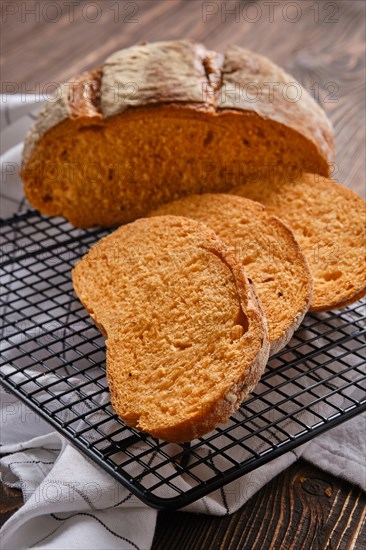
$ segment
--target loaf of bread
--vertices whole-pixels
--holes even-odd
[[[142,216],[162,204],[189,194],[224,191],[245,182],[252,171],[267,165],[286,166],[290,163],[301,171],[315,172],[327,177],[329,163],[333,161],[333,145],[332,128],[324,112],[294,78],[264,57],[235,46],[229,47],[223,55],[188,40],[137,45],[114,53],[97,70],[74,77],[72,84],[62,86],[54,100],[47,103],[26,138],[21,175],[28,201],[42,213],[63,216],[76,226],[116,226]]]
[[[164,216],[138,220],[123,226],[97,243],[75,267],[72,274],[74,288],[79,298],[106,338],[107,356],[107,374],[113,408],[126,423],[167,441],[184,442],[201,436],[227,420],[230,414],[236,410],[258,382],[267,362],[269,349],[265,319],[252,287],[234,256],[210,229],[198,222],[180,217]]]
[[[314,311],[320,311],[341,308],[358,300],[366,294],[366,272],[365,268],[366,238],[365,224],[366,218],[366,202],[351,190],[332,180],[313,174],[304,174],[294,179],[274,173],[274,176],[258,181],[256,180],[234,189],[232,193],[263,203],[271,214],[278,216],[291,227],[308,261],[314,280],[314,294],[310,309]]]
[[[253,282],[267,319],[271,354],[276,353],[287,344],[307,312],[312,298],[313,282],[307,262],[291,231],[277,218],[267,213],[266,209],[258,203],[238,196],[217,193],[213,194],[192,195],[164,205],[150,215],[170,215],[185,216],[202,222],[211,227],[235,255],[237,259]]]

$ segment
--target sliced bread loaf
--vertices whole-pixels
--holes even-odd
[[[314,311],[326,310],[343,307],[357,300],[366,294],[366,273],[365,266],[366,238],[365,224],[366,218],[366,204],[364,200],[348,188],[330,179],[323,178],[313,174],[304,174],[294,179],[276,176],[259,181],[253,181],[234,189],[233,193],[258,201],[264,204],[269,212],[279,217],[291,227],[308,261],[314,280],[314,294],[310,309]]]
[[[27,198],[35,208],[48,215],[63,215],[77,226],[116,226],[140,217],[161,204],[192,193],[224,191],[247,180],[248,173],[265,166],[294,164],[298,169],[328,175],[328,165],[333,159],[332,128],[324,112],[294,78],[262,56],[232,45],[222,55],[187,39],[138,45],[113,53],[99,69],[75,77],[71,84],[61,86],[55,99],[47,103],[28,135],[24,146],[22,177]]]
[[[195,221],[173,216],[165,216],[139,220],[122,227],[95,245],[73,270],[73,284],[79,298],[106,337],[107,355],[107,376],[111,393],[112,404],[118,415],[128,424],[168,441],[184,442],[203,435],[227,420],[258,382],[264,370],[269,352],[265,320],[252,287],[234,257],[211,229]]]
[[[185,216],[202,222],[210,226],[227,245],[252,280],[262,304],[267,319],[271,354],[275,353],[284,347],[300,324],[311,303],[313,286],[311,274],[306,260],[291,231],[277,218],[269,214],[261,204],[241,197],[224,194],[205,194],[190,196],[164,205],[150,215],[169,215]]]

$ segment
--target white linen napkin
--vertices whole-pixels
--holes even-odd
[[[2,430],[0,471],[3,484],[23,490],[24,504],[5,524],[2,530],[2,549],[38,548],[57,549],[89,548],[150,549],[158,512],[146,506],[121,485],[77,450],[38,416],[8,392],[0,390]],[[300,457],[337,476],[342,477],[366,490],[366,452],[365,443],[366,413],[333,429],[233,482],[184,509],[205,514],[222,515],[234,512],[271,479]],[[1,157],[2,172],[1,195],[2,217],[9,216],[19,209],[24,201],[21,185],[17,174],[20,167],[22,141],[40,106],[37,98],[16,96],[1,97],[2,144]],[[187,482],[182,480],[183,489]]]

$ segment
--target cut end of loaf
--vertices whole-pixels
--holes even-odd
[[[195,193],[224,191],[251,180],[252,176],[275,166],[280,167],[293,163],[299,172],[306,170],[327,173],[327,164],[320,161],[316,147],[306,142],[304,137],[279,123],[262,119],[256,114],[229,111],[208,114],[188,107],[164,106],[129,111],[106,122],[97,117],[66,120],[46,133],[37,144],[22,171],[22,177],[27,198],[38,210],[50,215],[63,215],[74,225],[80,227],[100,226],[113,227],[145,215],[152,209],[183,196]]]
[[[294,79],[267,59],[247,50],[232,45],[223,56],[189,40],[138,45],[116,52],[97,70],[77,76],[70,87],[64,86],[58,100],[47,104],[27,137],[23,157],[22,177],[27,198],[34,207],[49,215],[63,215],[75,226],[116,226],[145,215],[151,209],[182,196],[195,193],[224,191],[246,182],[251,175],[266,167],[280,167],[295,166],[297,170],[327,175],[333,158],[332,128],[324,112],[299,84],[301,98],[291,102],[283,92]],[[261,93],[254,103],[248,95],[248,89],[255,82]],[[274,89],[274,98],[268,95],[268,84],[271,80],[279,83]]]

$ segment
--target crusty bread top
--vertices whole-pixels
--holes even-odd
[[[365,230],[366,204],[364,200],[351,190],[336,182],[313,174],[304,174],[292,180],[276,174],[274,178],[251,182],[234,189],[233,193],[263,203],[271,213],[281,218],[291,227],[308,261],[314,280],[314,294],[311,306],[312,310],[326,310],[343,307],[366,295],[366,273],[365,268],[366,234]]]
[[[322,109],[302,86],[289,74],[265,57],[237,46],[229,46],[225,54],[224,64],[222,70],[222,85],[220,91],[218,105],[219,109],[238,109],[258,114],[265,119],[271,119],[285,126],[289,126],[305,137],[319,148],[323,158],[327,159],[328,163],[332,162],[334,154],[333,131],[331,123]],[[238,89],[242,90],[240,95]]]
[[[195,221],[173,216],[164,216],[147,219],[141,219],[120,228],[94,246],[73,270],[73,284],[79,298],[107,338],[107,374],[113,406],[120,417],[127,423],[160,438],[172,441],[186,441],[202,435],[227,419],[258,381],[265,367],[269,351],[264,317],[257,302],[252,288],[234,257],[210,229]]]
[[[172,215],[185,216],[202,222],[211,227],[235,255],[239,262],[253,281],[264,310],[267,320],[272,354],[277,352],[287,344],[293,333],[297,329],[309,307],[312,296],[313,284],[308,264],[291,231],[277,218],[269,214],[261,204],[241,197],[224,194],[205,194],[190,196],[162,206],[150,215]]]
[[[304,89],[289,75],[266,58],[250,51],[236,46],[229,46],[224,55],[208,50],[202,45],[189,40],[139,44],[112,54],[101,68],[89,74],[85,73],[74,78],[75,83],[71,86],[62,86],[58,92],[57,101],[48,102],[40,113],[36,122],[26,138],[22,161],[27,162],[36,143],[49,129],[70,117],[93,116],[107,118],[121,113],[128,109],[163,104],[181,104],[191,108],[213,112],[228,111],[243,111],[273,120],[288,127],[302,135],[316,147],[324,163],[332,162],[334,153],[332,127],[324,112]],[[319,172],[323,173],[325,168],[319,165]]]
[[[221,68],[223,61],[223,56],[215,52],[207,50],[203,45],[186,40],[141,44],[115,52],[104,63],[101,90],[101,106],[104,117],[113,116],[135,106],[145,106],[162,103],[179,103],[202,104],[207,108],[215,105],[215,94],[221,83]]]
[[[100,110],[100,93],[101,69],[95,69],[94,71],[82,73],[71,79],[71,84],[62,84],[57,94],[52,102],[47,102],[38,114],[35,122],[29,131],[25,139],[22,157],[23,163],[27,163],[35,146],[40,139],[51,129],[67,119],[88,118],[93,118],[102,119],[102,114]]]

